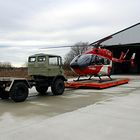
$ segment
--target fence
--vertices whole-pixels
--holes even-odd
[[[27,68],[0,68],[0,77],[13,77],[24,78],[28,78],[28,75]]]

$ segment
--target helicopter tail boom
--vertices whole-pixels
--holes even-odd
[[[120,58],[119,59],[117,58],[112,58],[113,63],[114,62],[121,63],[126,62],[130,62],[132,67],[133,65],[134,67],[134,61],[136,54],[137,53],[133,53],[131,59],[129,60],[125,60],[127,53],[128,55],[129,50],[129,48],[126,53],[122,52]]]
[[[125,59],[127,54],[128,54],[129,50],[129,49],[125,52],[127,53],[121,52],[121,55],[119,59],[122,60],[124,60]]]

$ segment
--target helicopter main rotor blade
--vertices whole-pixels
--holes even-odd
[[[73,45],[69,45],[67,46],[51,46],[40,48],[42,50],[50,49],[54,49],[67,48],[76,47],[74,48],[79,47],[84,47],[82,46],[78,45],[80,46]],[[89,45],[85,45],[85,46],[92,47],[94,46]]]
[[[112,38],[111,34],[110,36],[108,36],[99,40],[94,42],[88,45],[99,47],[97,46],[100,46],[101,43]]]
[[[47,49],[56,49],[59,48],[57,49],[62,48],[69,48],[74,46],[49,46],[47,47],[41,48],[42,50]]]

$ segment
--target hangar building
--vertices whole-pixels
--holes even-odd
[[[135,65],[134,67],[131,67],[130,63],[126,62],[122,64],[118,63],[113,63],[113,66],[112,73],[117,74],[140,74],[140,23],[138,23],[134,25],[130,27],[129,27],[111,35],[110,36],[111,38],[105,41],[100,44],[105,48],[111,50],[113,54],[113,56],[119,58],[122,51],[125,52],[129,49],[129,51],[126,57],[126,59],[130,59],[133,53],[136,53],[135,60],[134,59]]]

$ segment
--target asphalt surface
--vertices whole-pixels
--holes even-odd
[[[0,100],[0,140],[23,140],[27,139],[42,140],[71,140],[76,139],[83,140],[87,139],[88,140],[127,140],[139,140],[140,138],[140,76],[122,76],[130,79],[130,83],[123,85],[102,90],[90,89],[76,89],[78,90],[67,89],[62,96],[52,96],[50,89],[47,96],[38,96],[34,88],[30,90],[30,94],[28,98],[25,102],[19,103],[15,103],[10,100]]]

